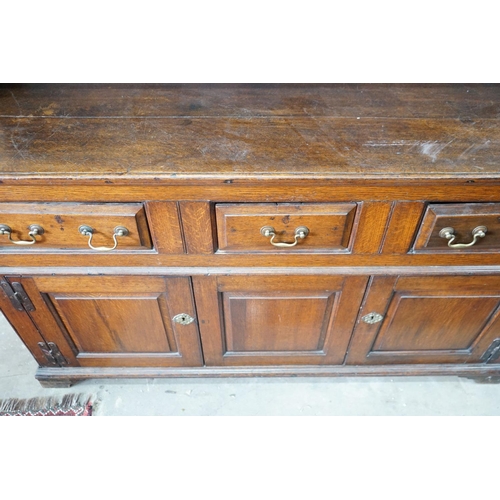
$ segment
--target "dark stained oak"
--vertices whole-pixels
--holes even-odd
[[[181,217],[187,254],[213,254],[215,245],[215,227],[213,223],[213,207],[207,202],[180,202]]]
[[[0,252],[0,272],[7,272],[13,268],[63,268],[81,275],[81,268],[92,274],[102,272],[102,268],[109,268],[110,274],[116,274],[115,267],[125,272],[133,272],[139,267],[149,269],[162,268],[168,270],[172,268],[195,269],[200,267],[225,269],[229,268],[252,267],[264,269],[270,273],[272,269],[287,268],[335,268],[339,267],[368,268],[383,266],[392,268],[414,266],[448,266],[455,268],[463,266],[476,267],[491,266],[491,272],[497,271],[500,264],[500,253],[494,252],[481,254],[464,252],[453,254],[449,253],[432,255],[422,254],[399,255],[395,254],[373,254],[369,253],[361,255],[349,254],[289,254],[285,253],[263,254],[239,254],[227,253],[187,255],[172,255],[151,253],[122,255],[111,252],[86,252],[70,255],[64,253],[23,255]]]
[[[4,292],[0,292],[0,308],[40,365],[36,376],[44,385],[67,385],[84,378],[180,376],[452,374],[493,379],[500,376],[500,84],[142,84],[84,84],[80,85],[0,84],[0,223],[13,227],[13,239],[27,239],[28,225],[38,223],[47,230],[34,246],[16,246],[0,235],[0,273],[7,282],[22,285],[35,310],[18,311]],[[96,226],[95,246],[108,246],[117,224],[132,230],[113,252],[91,251],[77,229],[81,223]],[[444,225],[455,227],[458,243],[470,242],[473,227],[487,225],[487,235],[473,247],[452,250],[438,234]],[[276,228],[276,242],[293,242],[295,228],[304,224],[311,232],[294,247],[276,248],[259,231],[264,224]],[[56,367],[42,352],[38,343],[56,344],[67,365]],[[172,318],[182,312],[195,318],[188,326],[177,323]],[[384,319],[370,325],[361,318],[377,311]]]
[[[122,204],[109,203],[105,204],[79,203],[0,203],[0,223],[9,226],[12,230],[12,240],[17,241],[30,241],[28,234],[30,225],[35,224],[41,226],[44,231],[40,236],[36,236],[37,243],[29,246],[18,246],[9,241],[6,235],[0,236],[0,251],[25,252],[37,252],[47,250],[88,250],[93,252],[88,245],[88,237],[83,235],[78,231],[81,225],[91,226],[94,231],[91,244],[96,247],[110,247],[114,246],[113,237],[115,227],[122,226],[128,230],[128,235],[118,238],[117,250],[148,250],[152,248],[147,221],[143,205],[138,203]]]
[[[18,280],[24,287],[35,307],[29,314],[46,341],[55,342],[71,366],[158,366],[202,366],[201,349],[196,321],[188,325],[181,325],[171,320],[174,316],[184,312],[196,318],[189,280],[185,278],[163,277],[76,277],[61,276],[35,277],[28,278],[9,278],[10,282]]]
[[[166,178],[175,177],[202,177],[215,173],[235,178],[242,177],[282,176],[371,177],[463,175],[478,177],[495,175],[500,147],[499,118],[500,85],[315,85],[253,86],[249,85],[169,86],[58,86],[54,85],[6,86],[0,92],[0,173],[10,177],[38,175],[46,177],[65,178],[68,171],[81,176],[117,178],[141,176]]]
[[[193,277],[195,296],[206,365],[211,366],[254,365],[305,365],[342,364],[353,326],[365,288],[367,277],[319,276],[304,277],[300,276],[221,276],[217,277]]]
[[[391,211],[390,218],[387,225],[381,250],[381,254],[402,253],[407,253],[412,245],[417,230],[426,204],[422,202],[394,202]]]
[[[61,84],[0,84],[0,116],[17,117],[120,117],[174,117],[281,116],[378,117],[419,118],[499,119],[500,115],[498,84],[310,84]]]
[[[487,350],[500,335],[500,276],[481,277],[471,276],[443,276],[425,277],[374,277],[361,310],[347,359],[347,364],[464,363],[487,362],[484,356]],[[368,324],[361,318],[372,312],[376,312],[384,316],[381,322]]]
[[[353,254],[373,253],[378,253],[380,247],[382,243],[386,230],[387,221],[390,216],[392,207],[392,203],[386,202],[363,202],[361,206],[361,211],[358,223],[358,227],[356,233],[356,239],[354,243]]]
[[[21,312],[16,309],[5,293],[2,287],[0,287],[0,309],[9,323],[20,335],[21,339],[32,355],[37,362],[39,366],[46,366],[50,364],[37,343],[41,342],[45,342],[45,340],[26,312]],[[0,281],[7,281],[5,277],[0,276]]]
[[[49,293],[49,297],[71,335],[80,353],[96,352],[111,353],[175,352],[176,348],[172,341],[172,331],[166,331],[162,323],[162,316],[160,306],[161,297],[159,293],[124,296],[119,294],[93,298],[87,295]],[[140,322],[142,334],[138,335],[138,321]],[[91,326],[93,335],[87,335]]]
[[[255,294],[248,292],[227,292],[223,294],[223,306],[226,331],[225,337],[227,354],[251,351],[286,351],[290,352],[301,351],[322,351],[324,347],[325,326],[325,316],[331,316],[336,294],[326,292],[306,292],[288,293],[283,297],[283,290],[277,292],[262,292]]]
[[[36,119],[28,118],[0,118],[0,174],[12,177],[38,175],[50,178],[65,178],[69,169],[75,175],[110,179],[140,176],[161,178],[180,177],[194,178],[207,176],[212,172],[231,178],[252,178],[280,176],[368,177],[464,175],[471,177],[485,177],[495,175],[498,170],[497,158],[500,154],[500,133],[497,120],[479,120],[465,123],[460,120],[368,118],[297,117],[292,120],[284,118],[193,118],[187,119],[157,118],[90,118],[86,119],[70,118]]]
[[[67,387],[76,381],[90,379],[115,378],[119,379],[128,378],[163,378],[196,377],[281,377],[285,376],[294,377],[300,376],[319,377],[386,376],[430,376],[443,375],[464,377],[487,383],[494,383],[498,381],[500,370],[500,366],[491,364],[430,364],[423,365],[415,364],[399,365],[363,365],[359,366],[351,365],[271,366],[239,366],[215,367],[145,368],[68,368],[63,370],[49,367],[42,367],[37,370],[36,377],[44,387]]]
[[[304,253],[319,252],[346,252],[350,250],[357,205],[352,203],[347,204],[217,204],[215,208],[216,212],[218,243],[218,252],[242,252],[246,254],[256,252]],[[304,239],[299,239],[295,247],[277,247],[272,245],[269,237],[262,236],[260,229],[266,226],[273,227],[276,235],[273,242],[280,243],[295,243],[295,230],[300,227],[305,227],[310,231]]]
[[[178,202],[165,201],[161,202],[147,202],[146,209],[149,224],[154,242],[154,247],[159,253],[180,254],[185,253],[184,242],[182,234]]]
[[[21,199],[33,201],[72,201],[127,202],[133,199],[157,201],[181,200],[185,201],[244,202],[272,203],[323,202],[387,201],[391,206],[393,200],[412,201],[427,201],[432,200],[460,202],[497,202],[500,185],[500,178],[469,178],[465,176],[437,178],[433,180],[406,178],[404,190],[401,185],[401,179],[382,177],[374,179],[366,175],[364,179],[329,179],[323,175],[313,179],[308,173],[300,177],[278,177],[254,179],[240,179],[230,175],[222,175],[214,172],[194,179],[175,177],[165,179],[145,177],[109,179],[104,176],[97,178],[78,177],[78,184],[67,178],[46,178],[42,176],[16,177],[0,176],[0,193],[3,201],[17,202]]]
[[[437,252],[441,253],[456,252],[466,253],[485,252],[498,252],[500,248],[500,203],[477,204],[469,203],[462,204],[432,204],[428,206],[418,235],[415,242],[414,252]],[[451,244],[467,244],[473,241],[472,230],[479,226],[484,226],[488,229],[484,238],[479,238],[473,246],[465,248],[449,248],[448,240],[439,236],[441,230],[448,227],[453,227],[456,238]]]

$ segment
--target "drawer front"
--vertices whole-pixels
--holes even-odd
[[[500,203],[472,203],[468,204],[430,204],[427,208],[413,248],[414,252],[452,253],[461,252],[471,253],[492,252],[498,252],[500,248]]]
[[[44,250],[81,251],[98,252],[89,247],[90,234],[81,234],[81,225],[92,229],[91,245],[97,248],[113,249],[115,228],[120,227],[126,228],[125,234],[116,236],[117,247],[114,251],[127,250],[150,250],[152,246],[144,206],[139,203],[116,204],[112,203],[100,204],[58,203],[0,203],[0,225],[7,226],[10,230],[0,236],[0,251],[44,252]],[[42,227],[43,231],[30,237],[30,230],[34,225]],[[33,244],[27,245],[20,242],[28,242]]]
[[[260,252],[311,253],[315,252],[328,253],[349,253],[352,247],[353,231],[357,208],[356,203],[316,204],[220,204],[216,205],[218,248],[219,252]]]

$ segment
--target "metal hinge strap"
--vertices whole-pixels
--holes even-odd
[[[489,363],[487,362],[494,361],[500,354],[500,338],[498,338],[494,340],[490,346],[485,352],[481,358],[481,360],[485,363]]]
[[[22,304],[19,300],[17,296],[15,291],[12,288],[8,282],[2,280],[1,282],[0,280],[0,286],[3,290],[15,308],[19,311],[20,311],[24,312],[25,310]]]
[[[67,361],[60,351],[58,347],[55,343],[51,342],[39,342],[38,344],[40,348],[46,357],[48,362],[56,366],[62,366],[69,365]]]
[[[39,346],[46,358],[49,363],[57,366],[58,364],[55,359],[53,355],[51,350],[45,342],[38,342]]]
[[[11,284],[6,281],[0,281],[0,286],[10,300],[13,305],[17,310],[22,312],[26,311],[30,312],[35,310],[35,308],[22,286],[20,282],[14,282]]]
[[[35,308],[20,282],[12,282],[11,285],[14,291],[16,296],[22,304],[25,310],[29,312],[35,311]]]

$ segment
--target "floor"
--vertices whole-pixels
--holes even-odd
[[[246,416],[263,415],[269,416],[316,415],[500,415],[500,384],[479,384],[471,380],[454,377],[402,377],[330,378],[265,378],[181,379],[103,380],[83,381],[68,389],[43,389],[34,377],[37,365],[27,350],[0,312],[0,399],[40,397],[73,393],[84,393],[93,396],[96,401],[94,414],[98,416],[143,415],[242,415]]]

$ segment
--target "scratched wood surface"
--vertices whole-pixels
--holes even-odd
[[[204,177],[223,176],[253,178],[290,176],[295,177],[429,177],[452,176],[492,177],[498,174],[498,158],[500,154],[500,85],[366,85],[0,85],[0,177],[7,178],[37,175],[62,178],[74,176],[137,178],[142,177]]]
[[[0,84],[0,116],[15,117],[176,117],[313,116],[347,117],[450,118],[471,119],[486,118],[498,119],[500,113],[499,88],[496,84],[253,84],[66,84]]]

